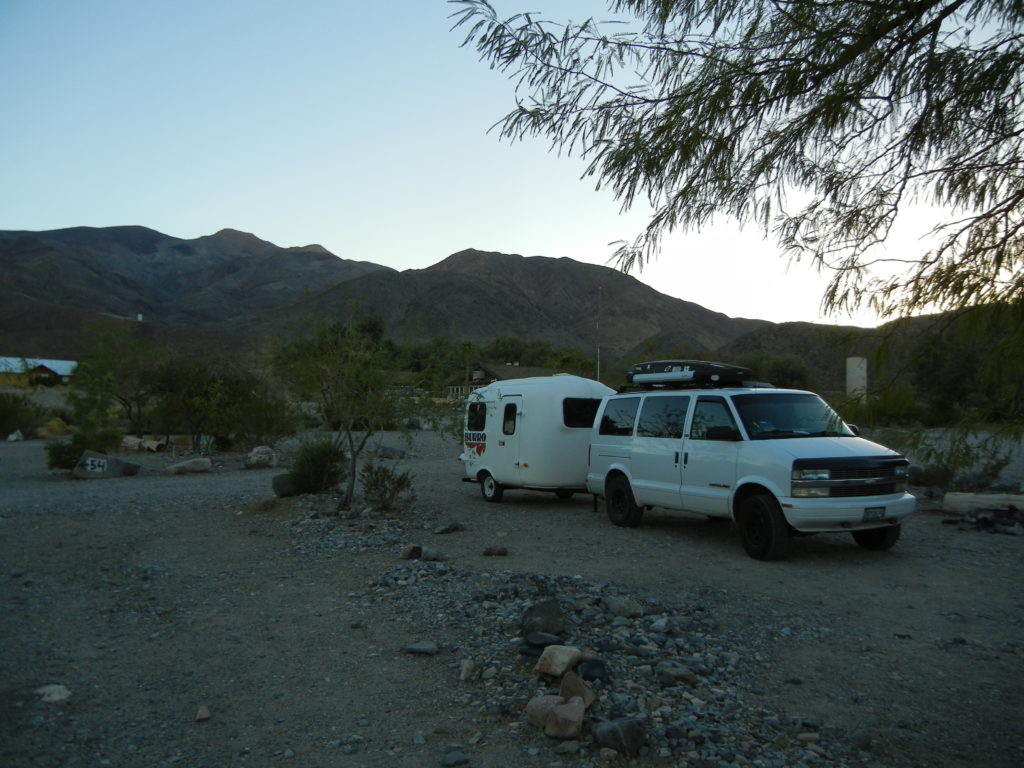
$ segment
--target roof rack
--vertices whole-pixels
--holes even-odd
[[[768,382],[748,380],[737,382],[711,382],[707,383],[693,382],[640,383],[620,385],[617,389],[617,393],[621,394],[635,392],[677,391],[699,389],[730,388],[775,388],[774,384]]]
[[[679,388],[741,386],[752,378],[752,371],[744,367],[720,363],[695,360],[662,360],[636,363],[625,372],[628,385],[647,387],[653,385],[668,386]]]

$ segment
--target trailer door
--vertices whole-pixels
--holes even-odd
[[[491,460],[495,478],[500,483],[514,488],[521,485],[522,472],[520,464],[520,445],[522,404],[523,400],[522,395],[507,395],[500,398],[497,404],[497,419],[496,439],[490,441],[494,451]]]

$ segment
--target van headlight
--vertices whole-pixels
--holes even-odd
[[[794,482],[831,480],[830,470],[827,468],[813,468],[811,469],[794,469],[792,472],[792,479]]]
[[[797,468],[792,470],[792,496],[799,498],[828,498],[831,492],[828,486],[817,485],[817,483],[831,481],[831,474],[829,468]]]

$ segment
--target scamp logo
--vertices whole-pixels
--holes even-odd
[[[464,434],[464,441],[467,449],[473,451],[479,456],[485,452],[486,448],[486,432],[476,432],[466,431]]]

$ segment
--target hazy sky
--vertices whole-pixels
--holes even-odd
[[[635,209],[624,216],[612,196],[581,177],[582,161],[549,152],[547,141],[501,142],[488,129],[513,106],[513,83],[480,63],[474,50],[459,47],[465,33],[450,30],[452,7],[442,0],[359,2],[321,0],[0,0],[0,229],[44,230],[75,226],[143,225],[176,237],[195,238],[228,227],[251,232],[282,247],[319,243],[339,256],[406,269],[427,267],[464,248],[607,262],[616,240],[630,240],[644,227],[647,210]],[[699,234],[669,239],[657,263],[635,275],[660,291],[732,316],[773,320],[816,320],[824,281],[806,263],[789,265],[758,232],[725,222]],[[560,18],[607,17],[603,0],[494,0],[503,16],[521,10],[552,9]],[[864,315],[821,320],[866,325],[873,321]]]

